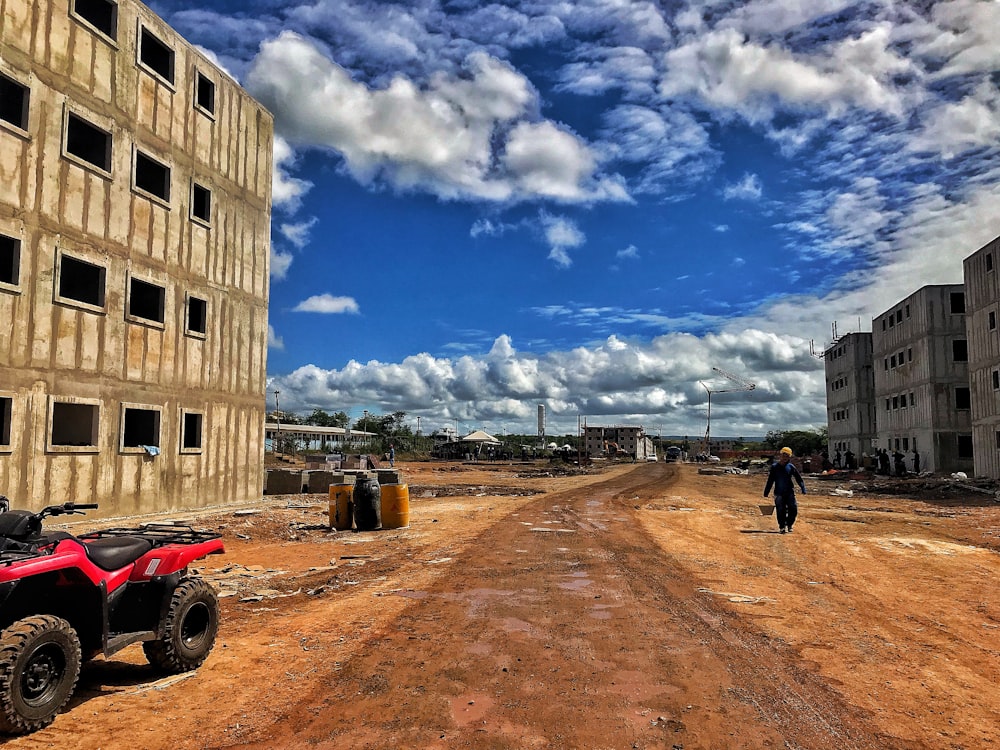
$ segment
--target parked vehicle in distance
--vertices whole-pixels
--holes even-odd
[[[682,452],[680,448],[675,446],[671,446],[666,449],[665,454],[665,461],[669,462],[673,461],[677,461],[681,459]]]
[[[653,454],[648,454],[646,457],[646,461],[649,462],[657,462],[658,458],[656,454],[652,453]]]

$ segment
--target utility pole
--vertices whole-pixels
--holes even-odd
[[[710,389],[704,382],[698,381],[705,389],[708,395],[707,416],[707,424],[704,442],[704,449],[706,456],[711,455],[710,432],[711,434],[711,398],[713,393],[722,393],[747,391],[756,389],[756,384],[734,374],[728,372],[717,367],[711,369],[739,385],[739,387],[726,388],[722,389]]]
[[[280,446],[280,415],[278,402],[279,390],[275,389],[273,393],[275,398],[275,417],[277,426],[275,438],[275,444],[273,447],[273,452],[277,454]]]

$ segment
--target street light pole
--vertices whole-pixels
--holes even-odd
[[[274,391],[275,403],[275,415],[277,426],[275,440],[274,452],[277,453],[280,445],[280,415],[278,403],[279,390],[275,389]]]
[[[364,409],[363,412],[363,421],[364,443],[368,447],[367,421],[368,414],[368,410]]]

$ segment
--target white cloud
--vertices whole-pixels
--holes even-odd
[[[275,248],[272,243],[270,250],[270,275],[273,280],[282,280],[285,278],[294,258],[290,253],[283,253]]]
[[[274,139],[273,150],[273,157],[272,200],[275,206],[290,211],[296,210],[301,203],[301,199],[312,186],[310,182],[291,177],[288,173],[295,165],[295,155],[293,150],[286,140],[276,135]]]
[[[724,233],[729,231],[730,227],[725,224],[718,224],[713,227],[713,230],[720,233]]]
[[[724,187],[723,196],[725,200],[741,200],[754,201],[758,200],[762,197],[763,189],[760,178],[755,174],[745,174],[738,183],[729,184]]]
[[[284,350],[284,345],[283,340],[277,335],[275,330],[272,325],[269,324],[267,329],[268,337],[267,344],[269,349]]]
[[[983,147],[995,147],[1000,139],[1000,92],[991,82],[983,81],[971,95],[952,103],[944,103],[930,110],[924,117],[923,129],[911,138],[908,145],[914,151],[930,151],[938,153],[943,158],[950,159],[967,150]]]
[[[300,249],[304,248],[309,240],[309,233],[312,228],[318,221],[317,217],[312,217],[305,221],[297,223],[284,223],[280,225],[280,232],[287,240]]]
[[[546,240],[550,247],[549,259],[554,261],[560,268],[567,268],[573,264],[567,250],[581,246],[586,241],[586,237],[572,220],[565,217],[556,217],[543,212],[539,217]]]
[[[347,71],[330,60],[315,45],[293,32],[285,32],[264,44],[245,80],[247,88],[276,114],[276,130],[293,143],[334,149],[343,157],[346,168],[358,180],[367,184],[382,177],[401,189],[426,189],[441,197],[505,201],[542,197],[570,201],[627,200],[620,178],[598,175],[596,160],[586,142],[553,123],[537,119],[538,95],[528,80],[508,64],[479,51],[467,56],[461,76],[437,73],[423,86],[397,73],[384,88],[371,89],[353,80]]]
[[[327,314],[358,313],[359,309],[358,303],[352,297],[336,296],[324,293],[324,294],[312,296],[300,302],[292,310],[296,312],[310,312]]]
[[[616,252],[616,257],[619,259],[638,259],[640,256],[637,248],[633,245],[629,245],[629,246]]]
[[[767,122],[778,107],[790,107],[799,110],[824,110],[834,116],[854,107],[899,116],[905,112],[906,92],[894,88],[892,77],[910,71],[910,63],[890,49],[890,26],[883,24],[875,27],[855,38],[835,43],[810,54],[796,54],[775,44],[766,45],[750,40],[736,29],[718,29],[689,40],[664,55],[665,74],[660,84],[660,93],[667,97],[688,96],[712,108],[740,113],[752,122]]]

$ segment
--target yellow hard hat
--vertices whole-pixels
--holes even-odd
[[[784,454],[789,456],[793,456],[793,452],[791,448],[787,447],[784,447],[779,450],[780,454]]]

